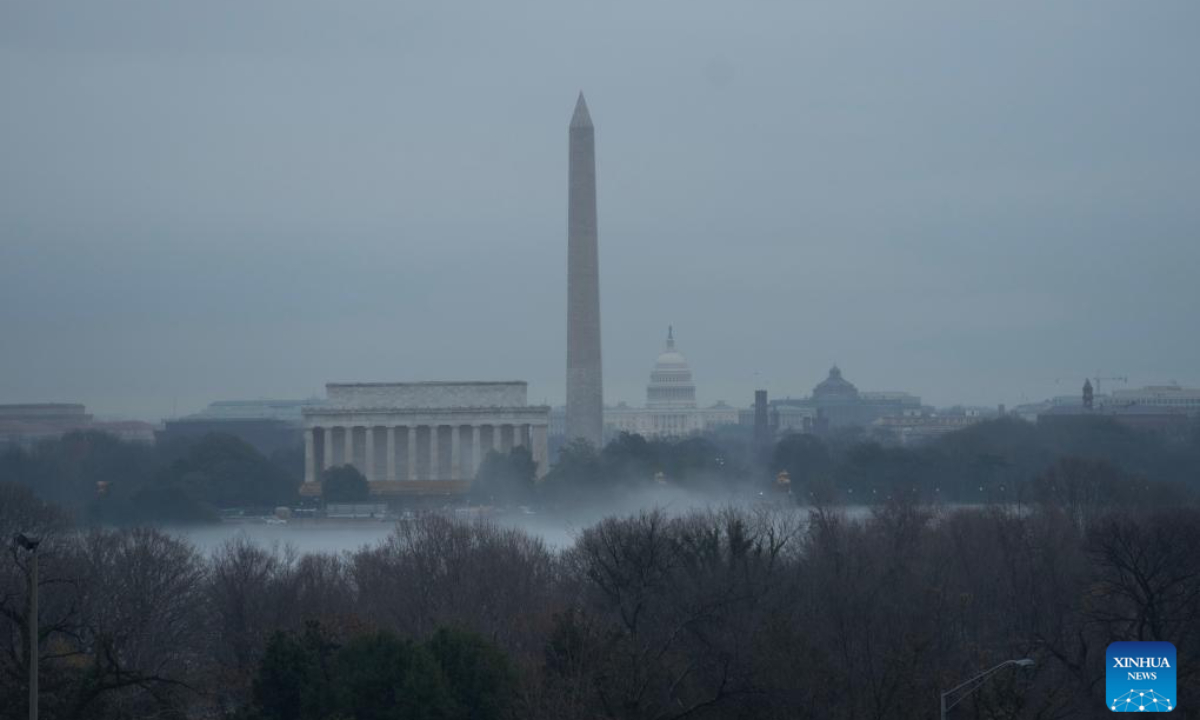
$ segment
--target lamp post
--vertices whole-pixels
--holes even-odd
[[[29,655],[29,720],[38,720],[38,668],[40,656],[38,598],[38,558],[37,551],[41,539],[28,537],[24,534],[17,534],[14,539],[17,546],[30,552],[29,594],[30,598],[29,631],[30,638]]]
[[[1028,668],[1035,665],[1035,661],[1029,658],[1008,660],[997,665],[945,692],[941,693],[940,700],[940,720],[946,720],[948,711],[984,684],[987,679],[1000,670],[1010,666]],[[957,698],[950,700],[951,696],[962,691]]]

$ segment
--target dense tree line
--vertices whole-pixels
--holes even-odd
[[[214,433],[197,440],[155,445],[125,442],[99,431],[71,432],[58,439],[45,440],[28,449],[15,447],[0,453],[0,481],[28,486],[42,498],[72,512],[79,520],[102,524],[197,522],[213,520],[220,509],[238,507],[268,508],[295,503],[303,469],[296,467],[291,452],[268,458],[238,438]]]
[[[596,518],[598,513],[679,501],[681,492],[702,500],[731,501],[776,493],[777,473],[787,472],[793,501],[810,504],[871,505],[904,498],[927,503],[1027,503],[1040,494],[1074,486],[1070,475],[1090,463],[1087,473],[1107,476],[1106,502],[1180,499],[1200,488],[1200,418],[1184,436],[1164,436],[1134,430],[1102,418],[1049,426],[1005,418],[981,423],[914,447],[880,443],[854,428],[827,435],[790,434],[769,447],[755,447],[751,434],[739,426],[687,439],[651,439],[624,433],[600,450],[578,441],[561,447],[548,476],[535,482],[536,466],[525,446],[506,453],[490,452],[484,459],[467,500],[478,505],[536,505],[555,512]],[[212,520],[220,508],[251,507],[267,509],[296,503],[303,470],[298,449],[267,458],[232,436],[211,435],[198,441],[155,447],[123,442],[102,433],[87,432],[0,453],[0,481],[27,485],[43,498],[71,510],[79,518],[97,523],[182,522]],[[369,499],[365,478],[351,466],[330,469],[322,478],[329,487],[329,498],[344,502]]]
[[[527,504],[534,501],[537,493],[536,482],[536,465],[528,446],[518,446],[506,453],[490,450],[484,457],[471,488],[470,499],[474,503],[484,505],[501,504]]]
[[[250,705],[238,715],[245,720],[320,720],[340,718],[436,720],[444,718],[470,718],[474,720],[497,720],[511,716],[517,688],[516,674],[507,658],[497,647],[472,633],[441,628],[424,642],[414,642],[383,630],[359,634],[342,643],[328,636],[317,622],[309,622],[302,634],[278,632],[269,640],[253,685]]]
[[[770,462],[771,469],[788,471],[795,496],[802,501],[868,504],[909,496],[928,502],[982,503],[995,502],[1026,503],[1038,489],[1039,478],[1063,470],[1063,463],[1092,463],[1111,479],[1107,492],[1138,496],[1149,494],[1186,494],[1200,488],[1200,419],[1194,422],[1192,431],[1184,437],[1165,436],[1125,427],[1105,418],[1083,419],[1076,423],[1056,425],[1033,424],[1011,417],[980,423],[919,446],[904,447],[869,441],[852,431],[826,438],[809,435],[790,435],[775,445]]]
[[[1178,501],[1200,489],[1200,418],[1186,435],[1166,436],[1132,429],[1102,418],[1057,425],[1036,425],[1012,417],[983,422],[912,447],[882,442],[861,429],[845,429],[826,435],[788,434],[766,449],[754,446],[751,435],[740,428],[679,440],[646,438],[623,433],[599,451],[582,442],[565,444],[545,481],[534,486],[529,482],[519,495],[552,507],[620,507],[619,499],[635,494],[641,499],[670,498],[670,491],[682,491],[724,500],[779,493],[778,474],[786,471],[793,501],[808,504],[871,505],[901,500],[928,503],[1029,503],[1042,494],[1072,486],[1071,475],[1082,469],[1108,479],[1092,489],[1110,502]]]
[[[326,502],[335,503],[350,503],[365,502],[369,500],[370,496],[369,482],[363,474],[352,465],[342,465],[328,468],[321,473],[322,497]]]
[[[1104,648],[1114,640],[1168,640],[1179,649],[1180,695],[1193,698],[1200,687],[1200,514],[1194,506],[1111,506],[1091,486],[1109,481],[1082,468],[1072,492],[1049,493],[1020,510],[1006,504],[947,512],[895,499],[862,516],[825,506],[806,509],[780,504],[676,514],[648,511],[611,517],[581,530],[571,546],[554,550],[521,530],[425,514],[400,522],[385,542],[353,552],[303,555],[232,539],[207,556],[161,531],[142,529],[78,530],[59,511],[18,486],[0,485],[0,537],[21,530],[42,535],[40,623],[31,628],[27,610],[28,554],[6,546],[0,566],[0,703],[23,713],[29,632],[40,636],[43,717],[92,719],[196,717],[293,718],[784,718],[931,718],[940,691],[1003,659],[1031,657],[1036,667],[1002,674],[954,710],[958,718],[1094,718],[1103,711]]]

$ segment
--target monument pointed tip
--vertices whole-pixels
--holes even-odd
[[[585,98],[582,91],[580,91],[570,125],[571,128],[592,128],[592,123]]]

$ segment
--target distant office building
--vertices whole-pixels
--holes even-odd
[[[40,441],[57,439],[68,433],[76,431],[96,431],[108,433],[122,440],[137,442],[153,442],[153,427],[148,423],[136,421],[96,421],[83,404],[59,403],[0,405],[0,448],[7,446],[29,447]]]
[[[917,445],[971,426],[988,419],[989,415],[977,413],[943,414],[936,412],[922,412],[903,415],[885,416],[874,421],[871,426],[871,434],[876,440],[893,442],[906,446]],[[989,417],[997,417],[994,412]]]
[[[322,404],[322,400],[314,397],[305,400],[271,399],[214,401],[203,410],[188,416],[184,419],[195,420],[278,420],[298,425],[302,423],[304,408]]]
[[[14,404],[0,405],[0,422],[25,422],[65,428],[73,428],[90,423],[93,419],[92,415],[87,413],[84,404],[60,403],[36,403],[34,404]]]
[[[969,418],[979,421],[998,418],[1001,414],[997,407],[987,406],[970,406],[956,405],[946,408],[941,408],[936,410],[926,409],[922,412],[918,413],[909,413],[914,415],[929,414],[934,414],[946,417],[958,417]]]
[[[1055,408],[1083,407],[1083,400],[1081,394],[1061,395],[1039,402],[1022,404],[1013,407],[1009,414],[1031,422],[1037,422],[1039,416]],[[1093,405],[1101,407],[1107,404],[1109,396],[1105,394],[1093,394]]]
[[[1095,418],[1109,419],[1121,425],[1135,429],[1167,435],[1174,435],[1184,433],[1189,423],[1189,416],[1185,411],[1173,408],[1134,405],[1125,407],[1108,406],[1088,408],[1080,406],[1051,408],[1037,417],[1038,424],[1051,425],[1059,425]]]
[[[772,433],[777,434],[802,433],[810,433],[815,431],[817,426],[817,409],[810,407],[783,403],[779,401],[769,401],[767,415],[767,423]],[[756,416],[757,412],[755,406],[738,410],[738,424],[747,428],[754,428],[756,424]]]
[[[234,400],[214,402],[200,412],[180,418],[166,421],[163,429],[155,433],[159,442],[168,443],[180,441],[191,442],[212,433],[232,435],[243,440],[265,455],[297,447],[301,441],[303,423],[302,408],[322,403],[319,399],[299,400]]]
[[[1200,413],[1200,389],[1185,387],[1175,384],[1148,386],[1136,389],[1115,390],[1111,393],[1094,393],[1094,387],[1090,406],[1097,411],[1111,411],[1124,409],[1126,413],[1141,411],[1144,417],[1152,416],[1155,409],[1183,413],[1194,416]],[[1012,413],[1031,422],[1037,422],[1042,415],[1070,415],[1070,408],[1082,408],[1088,406],[1083,392],[1070,395],[1062,395],[1040,402],[1023,404],[1013,408]],[[1085,380],[1085,386],[1091,386],[1090,380]]]
[[[55,439],[71,431],[89,429],[92,423],[92,415],[88,414],[83,404],[44,403],[40,404],[20,404],[0,405],[0,446],[17,446],[28,447],[42,440]]]
[[[1048,425],[1063,425],[1099,418],[1108,419],[1129,428],[1166,435],[1179,435],[1186,431],[1192,417],[1200,409],[1190,402],[1195,398],[1190,394],[1196,392],[1174,386],[1156,386],[1139,390],[1115,391],[1106,402],[1102,403],[1093,394],[1090,380],[1086,380],[1078,404],[1069,405],[1065,404],[1049,408],[1037,416],[1037,423]]]
[[[1121,408],[1139,407],[1150,408],[1157,408],[1182,411],[1190,415],[1200,414],[1200,388],[1188,388],[1175,384],[1148,386],[1138,389],[1114,390],[1106,405]]]
[[[319,494],[319,475],[326,468],[349,464],[358,469],[369,481],[372,494],[382,496],[460,495],[467,491],[488,451],[508,452],[518,446],[529,447],[540,478],[547,472],[549,407],[528,405],[526,382],[500,382],[331,383],[327,385],[327,401],[304,408],[305,482],[303,493]]]

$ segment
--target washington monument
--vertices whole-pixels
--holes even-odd
[[[578,98],[569,128],[568,267],[566,433],[567,440],[584,439],[598,449],[602,447],[603,431],[603,404],[601,358],[598,261],[598,241],[594,133],[594,129],[582,91]]]

